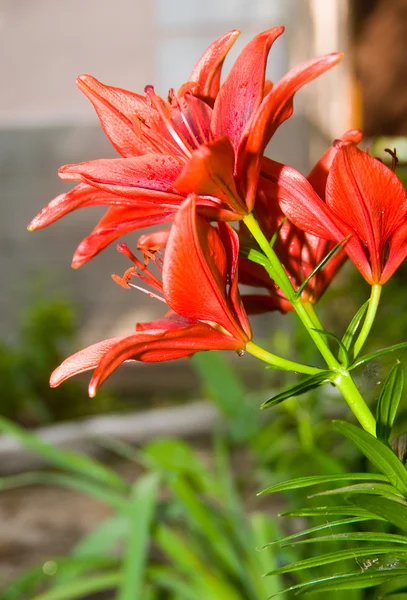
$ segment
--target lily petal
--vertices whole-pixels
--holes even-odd
[[[77,86],[89,99],[92,103],[100,120],[103,129],[115,149],[124,157],[141,155],[152,151],[151,145],[138,134],[137,119],[144,119],[148,118],[149,110],[145,98],[138,94],[123,89],[105,85],[92,76],[84,74],[78,77]]]
[[[181,163],[169,155],[147,154],[142,156],[119,159],[101,159],[78,164],[66,165],[60,168],[59,175],[64,180],[78,180],[121,195],[125,195],[129,198],[138,198],[141,190],[147,195],[148,191],[152,197],[157,196],[157,192],[163,192],[159,195],[160,201],[176,201],[173,195],[178,196],[173,184],[182,170]]]
[[[88,206],[122,204],[134,204],[134,201],[119,197],[117,195],[93,186],[85,184],[79,184],[67,193],[61,194],[55,198],[44,207],[28,225],[27,229],[31,231],[43,228],[56,221],[67,214],[76,209]]]
[[[72,268],[78,268],[90,260],[111,243],[124,234],[146,227],[171,221],[173,218],[177,208],[175,207],[171,210],[165,210],[159,206],[157,207],[151,204],[147,207],[143,206],[131,208],[127,207],[110,207],[91,233],[79,245],[75,252],[72,263]]]
[[[372,275],[375,282],[379,282],[384,262],[384,253],[386,244],[395,231],[405,223],[407,216],[407,195],[403,185],[393,171],[373,157],[353,146],[348,146],[340,148],[335,158],[327,181],[326,196],[327,205],[351,227],[369,251],[369,257],[372,268]]]
[[[194,153],[175,182],[175,188],[181,193],[185,195],[192,193],[209,196],[214,196],[231,208],[243,216],[246,214],[246,207],[240,199],[233,176],[234,164],[234,152],[228,137],[223,137],[215,141],[199,147]]]
[[[343,146],[351,144],[357,145],[363,139],[363,133],[359,130],[353,129],[345,132],[339,139],[335,140],[330,147],[315,165],[307,177],[308,180],[320,198],[325,199],[325,192],[328,174],[338,150]]]
[[[247,44],[237,58],[220,90],[215,102],[211,127],[215,137],[228,136],[234,148],[238,147],[244,128],[262,101],[265,83],[265,72],[268,55],[273,43],[284,31],[284,27],[275,27],[275,28],[262,32]]]
[[[254,206],[257,182],[261,164],[261,157],[267,145],[277,128],[293,114],[293,98],[296,92],[303,86],[338,63],[342,59],[342,54],[332,53],[306,62],[292,69],[272,87],[246,126],[246,131],[242,133],[237,159],[238,169],[245,173],[245,182],[244,186],[247,191],[246,202],[250,210]]]
[[[195,198],[190,197],[182,205],[176,215],[167,243],[163,269],[163,286],[165,300],[172,310],[190,319],[217,323],[233,336],[238,337],[245,337],[233,315],[227,301],[227,270],[228,266],[226,252],[218,233],[206,220],[198,216],[195,209],[196,205]]]
[[[212,106],[219,91],[221,74],[222,67],[227,54],[236,40],[240,33],[238,30],[233,30],[219,38],[208,47],[196,64],[187,82],[191,82],[198,84],[194,90],[194,94],[205,100],[208,104]],[[188,83],[180,88],[178,95],[182,95],[185,89],[190,84]]]

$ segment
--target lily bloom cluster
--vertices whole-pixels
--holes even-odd
[[[355,147],[362,137],[359,131],[350,131],[334,143],[306,179],[292,169],[263,157],[265,148],[275,131],[293,112],[293,96],[302,86],[338,63],[342,55],[333,53],[309,61],[289,71],[279,82],[272,83],[265,78],[269,50],[285,28],[277,27],[261,33],[245,46],[221,85],[221,69],[226,56],[239,34],[234,30],[215,41],[200,58],[187,81],[177,92],[171,89],[166,100],[158,96],[151,85],[146,87],[144,95],[105,85],[88,75],[78,77],[78,87],[92,102],[104,131],[120,156],[61,167],[60,178],[80,182],[72,190],[53,199],[30,223],[29,230],[43,228],[75,209],[103,204],[109,209],[76,250],[72,265],[78,268],[124,234],[157,224],[171,224],[168,229],[139,237],[138,246],[145,258],[141,262],[123,243],[118,248],[133,262],[123,278],[114,278],[126,288],[136,276],[156,290],[150,294],[163,300],[170,310],[161,320],[137,325],[135,333],[97,343],[67,359],[51,376],[52,387],[79,372],[95,369],[89,390],[91,396],[118,365],[127,360],[160,361],[173,359],[212,349],[245,350],[253,337],[247,314],[275,310],[286,311],[293,307],[262,267],[239,253],[239,239],[247,246],[257,247],[243,221],[254,211],[262,232],[269,240],[279,231],[273,248],[296,290],[338,241],[347,240],[343,248],[306,284],[301,300],[316,303],[348,255],[369,281],[385,282],[407,253],[407,204],[404,189],[389,169]],[[238,282],[262,288],[262,293],[240,296]],[[158,279],[148,268],[153,263],[163,272]],[[227,223],[240,222],[235,228]]]

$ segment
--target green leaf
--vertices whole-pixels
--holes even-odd
[[[294,489],[298,489],[320,484],[347,481],[368,481],[387,482],[387,478],[383,475],[366,473],[352,473],[348,474],[323,475],[300,477],[279,483],[269,487],[259,493],[258,495],[285,491]]]
[[[110,589],[115,588],[119,585],[121,577],[120,573],[116,572],[97,575],[74,581],[68,584],[64,583],[62,586],[56,587],[51,590],[36,596],[31,599],[33,600],[74,600],[78,598],[84,598],[92,594]]]
[[[389,440],[400,401],[403,393],[404,385],[404,372],[401,364],[398,361],[391,370],[386,379],[377,404],[377,421],[376,430],[377,438],[385,442]]]
[[[279,516],[284,517],[323,517],[325,518],[329,516],[343,516],[360,517],[368,519],[379,519],[376,515],[371,514],[367,510],[363,509],[354,508],[347,505],[346,506],[340,505],[335,505],[333,506],[327,506],[307,507],[280,513]]]
[[[380,600],[384,599],[382,598],[387,598],[392,596],[406,594],[407,592],[407,586],[403,586],[398,588],[390,590],[390,591],[382,593],[380,597]]]
[[[196,494],[188,483],[182,478],[176,478],[170,485],[175,494],[181,501],[187,512],[187,516],[194,527],[198,529],[209,542],[219,558],[223,561],[224,565],[238,576],[239,576],[241,568],[239,557],[231,541],[219,525],[214,519],[209,507],[198,494]]]
[[[265,548],[273,545],[277,545],[297,538],[303,536],[315,533],[321,531],[325,529],[330,529],[334,527],[338,527],[354,523],[370,520],[370,517],[355,517],[347,519],[343,519],[335,521],[326,522],[321,524],[301,531],[268,543],[262,547]]]
[[[123,562],[120,590],[117,596],[118,600],[133,600],[136,598],[142,598],[144,583],[144,570],[148,552],[149,544],[149,533],[156,506],[159,478],[156,473],[150,473],[139,478],[133,488],[132,493],[132,500],[130,504],[130,518],[128,540]]]
[[[342,246],[343,243],[347,240],[349,236],[348,236],[343,240],[337,243],[330,251],[320,262],[302,283],[296,292],[295,295],[296,298],[299,299],[303,290],[304,290],[306,286],[309,282],[328,262],[338,251]]]
[[[323,554],[296,562],[273,570],[267,573],[268,576],[294,572],[305,569],[317,567],[350,559],[356,559],[360,557],[372,557],[377,555],[393,553],[407,557],[407,549],[402,550],[394,546],[387,546],[379,545],[377,546],[367,546],[348,548],[334,552]]]
[[[367,510],[379,516],[390,523],[407,532],[407,505],[390,499],[377,497],[369,497],[362,496],[356,497],[349,498],[349,501],[357,506],[361,506]]]
[[[347,328],[344,335],[341,340],[343,345],[349,354],[352,347],[354,341],[358,332],[360,325],[363,319],[369,305],[369,300],[367,300],[359,309],[352,319]],[[340,348],[338,357],[339,361],[343,363],[346,359],[346,355],[344,351]]]
[[[338,430],[357,446],[362,453],[374,464],[376,468],[386,476],[391,484],[401,492],[405,496],[407,496],[407,473],[404,466],[388,446],[365,431],[355,426],[343,421],[336,421],[335,426]]]
[[[4,418],[0,416],[0,431],[1,431],[17,439],[24,445],[53,465],[85,476],[86,478],[95,479],[104,484],[120,490],[128,490],[128,484],[112,470],[87,456],[78,453],[73,451],[63,450],[56,447],[43,441],[38,437]]]
[[[316,332],[330,339],[334,340],[339,347],[339,351],[342,352],[342,355],[344,358],[343,362],[343,366],[347,369],[349,365],[350,361],[350,359],[349,354],[347,349],[341,340],[334,334],[330,332],[323,329],[312,329]]]
[[[0,480],[0,490],[12,489],[28,485],[43,484],[48,484],[66,487],[78,490],[94,497],[119,511],[124,512],[128,510],[129,504],[127,498],[123,495],[114,490],[99,485],[98,483],[91,480],[87,480],[79,476],[61,473],[37,472],[29,472],[18,475],[5,477]]]
[[[379,357],[396,351],[405,349],[407,346],[407,342],[402,342],[404,343],[397,344],[380,350],[367,355],[361,357],[350,366],[349,369],[350,370],[354,369],[374,359]]]
[[[28,597],[32,598],[38,585],[43,582],[48,582],[52,583],[60,577],[74,573],[79,576],[85,572],[103,568],[117,566],[119,559],[105,556],[95,556],[93,557],[77,557],[55,558],[46,562],[42,561],[37,565],[25,571],[9,582],[7,586],[1,590],[1,596],[2,600],[19,600]]]
[[[350,532],[346,533],[340,533],[327,536],[321,536],[313,538],[309,538],[304,540],[290,541],[281,545],[282,547],[291,545],[294,546],[301,544],[310,544],[324,542],[330,543],[335,541],[348,542],[354,541],[357,542],[363,541],[370,542],[380,542],[392,544],[393,543],[403,545],[407,545],[407,536],[404,536],[396,534],[391,534],[376,532]]]
[[[311,498],[322,496],[341,494],[351,494],[349,495],[357,494],[378,495],[393,499],[403,500],[401,495],[389,484],[379,483],[362,483],[324,491],[308,496]]]
[[[322,371],[322,372],[305,378],[300,382],[278,394],[263,403],[260,408],[265,409],[274,406],[287,399],[298,396],[318,387],[331,382],[332,374],[330,371]]]
[[[298,584],[285,589],[284,592],[290,592],[298,589],[298,593],[307,592],[313,593],[314,592],[333,591],[343,589],[362,589],[375,586],[385,582],[393,578],[394,574],[393,570],[387,569],[388,570],[376,571],[371,573],[368,571],[364,572],[360,570],[348,573],[343,573],[317,579],[303,583]],[[407,573],[407,569],[398,569],[399,577]],[[278,595],[276,593],[272,598]]]
[[[258,409],[249,403],[247,390],[235,370],[220,352],[202,352],[194,355],[191,362],[220,410],[227,418],[231,428],[231,433],[234,441],[239,442],[251,440],[258,432],[260,428],[260,418]]]

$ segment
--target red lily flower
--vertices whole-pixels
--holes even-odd
[[[260,179],[256,203],[256,217],[263,232],[269,240],[277,230],[279,233],[274,244],[274,249],[285,268],[294,288],[298,289],[305,280],[335,245],[335,242],[318,237],[302,230],[286,219],[278,204],[278,188],[276,182],[283,165],[265,158],[262,163],[262,175]],[[243,257],[239,262],[240,282],[253,286],[265,288],[269,293],[267,297],[257,295],[250,298],[250,307],[245,303],[246,310],[250,313],[258,301],[259,310],[278,310],[285,312],[293,309],[285,296],[268,276],[265,270]],[[359,143],[363,134],[357,130],[349,130],[332,145],[309,173],[307,180],[314,190],[324,200],[326,183],[331,166],[338,149],[343,146]],[[346,253],[340,249],[311,279],[301,294],[303,300],[316,304],[346,259]]]
[[[360,150],[353,144],[342,144],[337,151],[327,178],[325,190],[315,190],[309,182],[292,168],[281,165],[275,170],[275,176],[278,181],[278,197],[282,210],[295,225],[307,232],[325,239],[337,242],[349,237],[344,246],[344,250],[369,284],[383,284],[388,280],[407,255],[407,195],[404,187],[395,173],[381,162]]]
[[[274,86],[264,80],[268,53],[276,38],[283,33],[284,27],[277,27],[257,35],[243,50],[235,62],[224,84],[220,87],[221,68],[226,55],[238,35],[237,30],[226,34],[211,45],[195,66],[188,83],[183,85],[176,94],[171,90],[167,101],[162,99],[147,85],[145,96],[105,85],[88,75],[79,76],[78,85],[93,103],[105,132],[122,158],[93,161],[61,167],[60,178],[82,182],[77,187],[53,200],[30,222],[29,229],[38,229],[48,225],[74,209],[100,204],[111,206],[93,231],[79,246],[74,256],[73,266],[77,267],[86,262],[112,241],[124,233],[149,225],[172,220],[178,208],[190,193],[197,194],[197,206],[200,214],[212,220],[229,221],[241,219],[253,209],[263,151],[277,127],[293,113],[293,95],[303,85],[328,69],[340,60],[341,54],[331,54],[310,61],[291,71]]]
[[[135,333],[102,341],[83,350],[65,360],[51,375],[50,385],[54,387],[73,375],[92,369],[96,369],[89,385],[89,396],[94,396],[99,386],[122,362],[129,360],[152,362],[171,360],[206,350],[244,350],[251,337],[251,329],[239,295],[237,284],[237,274],[238,240],[236,232],[227,224],[221,222],[216,229],[196,213],[195,198],[186,200],[177,213],[167,243],[162,271],[163,281],[154,276],[127,248],[124,244],[120,245],[122,251],[130,257],[135,266],[127,271],[124,278],[115,278],[126,287],[130,287],[131,276],[135,275],[163,294],[165,301],[171,310],[165,317],[151,323],[138,324]]]

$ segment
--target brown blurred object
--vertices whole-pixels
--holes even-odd
[[[355,0],[349,4],[352,10],[355,73],[360,85],[362,118],[362,128],[367,136],[380,135],[407,135],[407,0]]]

